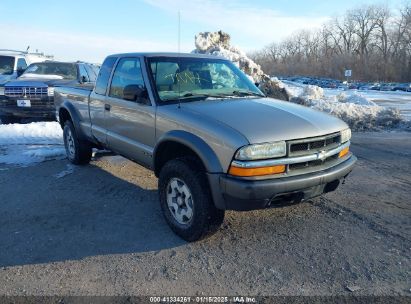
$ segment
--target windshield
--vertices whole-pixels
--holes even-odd
[[[46,76],[47,78],[64,79],[77,79],[77,71],[76,64],[72,63],[50,62],[44,62],[32,64],[28,67],[22,75],[21,78],[38,77]]]
[[[14,65],[15,61],[14,57],[6,56],[0,56],[0,75],[9,75],[13,74],[14,69]]]
[[[184,100],[185,101],[204,99],[211,97],[220,98],[252,96],[265,96],[249,79],[246,75],[242,72],[230,61],[221,59],[170,57],[151,57],[149,62],[156,89],[159,97],[164,103]]]

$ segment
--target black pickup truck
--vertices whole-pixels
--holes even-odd
[[[88,86],[93,87],[95,81],[99,70],[97,66],[88,63],[80,62],[71,63],[54,61],[46,61],[44,62],[31,64],[18,79],[10,81],[0,88],[0,119],[3,124],[12,123],[18,123],[23,118],[36,118],[55,119],[54,94],[54,88],[61,86]]]

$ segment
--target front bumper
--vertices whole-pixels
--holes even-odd
[[[351,171],[357,159],[353,154],[347,160],[333,167],[320,171],[294,176],[264,180],[247,180],[236,178],[223,174],[208,174],[208,177],[214,201],[217,208],[227,210],[232,210],[243,211],[261,209],[272,207],[281,206],[292,203],[300,202],[334,190],[338,187],[340,180],[345,178]]]
[[[52,96],[48,97],[44,97],[40,99],[30,99],[31,107],[17,107],[17,98],[12,98],[5,96],[0,96],[0,112],[4,115],[8,115],[17,117],[28,118],[55,118],[55,112],[54,99]],[[21,99],[26,99],[24,98],[18,98]]]

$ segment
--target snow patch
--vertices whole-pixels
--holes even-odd
[[[26,166],[35,163],[51,160],[65,158],[65,150],[62,137],[62,131],[60,125],[56,122],[35,122],[27,124],[16,124],[0,125],[0,164],[17,165]]]
[[[34,122],[27,124],[14,124],[0,125],[0,145],[17,144],[63,144],[62,134],[62,130],[60,126],[57,122]]]
[[[68,175],[73,173],[74,171],[74,166],[70,164],[67,164],[66,166],[66,170],[64,170],[54,175],[55,178],[59,179],[64,177]]]

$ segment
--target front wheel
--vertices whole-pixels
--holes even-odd
[[[92,150],[91,146],[88,142],[80,140],[71,121],[66,121],[64,126],[63,133],[64,142],[67,156],[70,162],[77,165],[86,164],[90,162],[92,154]]]
[[[209,186],[204,173],[200,169],[195,159],[189,158],[182,158],[169,161],[165,164],[160,173],[159,182],[159,190],[160,202],[163,214],[168,224],[175,233],[185,240],[190,242],[202,239],[215,233],[221,225],[224,219],[224,211],[217,209],[214,205],[210,192]]]

